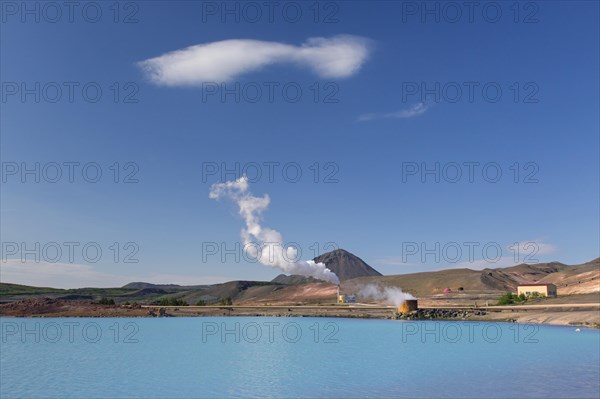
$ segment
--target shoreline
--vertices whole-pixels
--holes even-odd
[[[0,305],[0,317],[5,318],[136,318],[145,317],[149,318],[172,317],[317,317],[379,319],[415,321],[455,321],[496,322],[581,327],[600,329],[600,304],[572,304],[561,306],[491,306],[487,307],[447,306],[436,307],[425,306],[409,313],[398,313],[395,307],[385,306],[354,305],[350,306],[336,305],[236,305],[190,306],[128,305],[100,305],[83,301],[65,301],[49,299],[36,300]]]

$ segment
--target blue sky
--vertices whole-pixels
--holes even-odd
[[[1,32],[1,126],[2,188],[1,193],[2,281],[59,286],[113,286],[135,280],[169,283],[208,283],[239,279],[271,279],[282,271],[267,266],[203,253],[208,242],[234,248],[244,224],[234,203],[209,199],[210,185],[239,177],[243,169],[261,165],[262,177],[250,182],[249,189],[255,196],[269,195],[270,203],[261,223],[282,233],[285,243],[298,243],[306,260],[330,243],[353,252],[386,275],[455,267],[497,267],[520,263],[528,253],[537,252],[531,259],[577,264],[599,257],[599,10],[597,2],[559,2],[519,3],[517,16],[512,2],[498,2],[502,15],[493,23],[495,8],[475,9],[471,23],[465,8],[458,23],[442,3],[426,3],[441,10],[440,20],[418,8],[422,2],[321,2],[316,23],[313,2],[293,2],[285,16],[276,8],[270,21],[266,7],[256,23],[239,2],[239,18],[208,7],[221,2],[121,2],[117,21],[109,3],[93,3],[103,11],[95,24],[77,8],[70,23],[66,10],[55,24],[53,10],[40,9],[40,19],[3,5]],[[87,262],[80,249],[89,242],[103,251],[97,262]],[[99,167],[103,175],[96,184],[82,178],[83,165],[91,164],[86,179]],[[40,263],[31,254],[21,261],[24,250],[39,244]],[[33,174],[22,176],[23,166],[31,169],[40,164],[40,183]],[[168,53],[185,49],[183,67]],[[207,174],[207,167],[216,165],[235,172]],[[73,183],[67,178],[68,162],[77,162]],[[62,177],[52,184],[54,162],[61,165]],[[50,243],[58,243],[64,253],[55,261]],[[164,56],[152,64],[156,77],[139,63]],[[420,174],[421,169],[437,167],[441,177]],[[69,259],[64,242],[76,242],[73,259]],[[472,260],[464,243],[477,242]],[[289,22],[295,8],[303,12],[298,22]],[[268,165],[275,161],[273,182],[267,178]],[[123,257],[133,252],[138,263],[125,263]],[[515,263],[514,242],[523,247]],[[458,164],[463,177],[452,182]],[[498,169],[503,173],[497,182],[490,182]],[[469,163],[474,169],[473,182],[468,179]],[[459,257],[452,250],[456,243],[463,251]],[[423,247],[438,253],[423,257]],[[298,167],[303,175],[292,183]],[[55,103],[57,85],[63,94]],[[93,103],[98,86],[103,94]],[[297,87],[303,94],[292,102]],[[494,249],[503,250],[496,262]],[[270,100],[267,85],[275,87]],[[492,246],[487,258],[481,251]],[[70,102],[68,84],[74,89]]]

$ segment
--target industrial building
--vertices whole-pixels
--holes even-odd
[[[408,299],[401,303],[398,307],[398,312],[403,314],[407,314],[414,311],[418,310],[418,301],[415,299]]]
[[[339,295],[338,296],[338,302],[339,304],[352,303],[356,303],[356,296],[353,294],[349,294],[343,295],[345,294],[341,294]]]
[[[549,283],[532,283],[530,284],[525,284],[517,286],[517,294],[519,295],[524,294],[525,296],[529,296],[537,294],[542,296],[551,297],[557,297],[557,289],[556,285]]]
[[[337,290],[337,303],[339,304],[352,303],[356,303],[356,295],[352,294],[341,294],[340,292],[340,288],[338,285]]]

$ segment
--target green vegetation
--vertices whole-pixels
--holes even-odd
[[[196,304],[196,306],[206,306],[206,302],[203,300],[199,300]]]
[[[507,292],[500,297],[498,301],[497,305],[501,306],[508,305],[518,304],[526,302],[532,299],[544,298],[545,296],[537,292],[534,292],[529,295],[521,294],[517,295],[513,293]]]
[[[130,295],[138,290],[131,289],[115,288],[89,288],[67,289],[61,289],[45,287],[37,287],[6,283],[0,283],[0,297],[4,296],[33,295],[46,295],[54,297],[57,295],[76,295],[87,296],[106,297],[126,295]]]
[[[111,298],[111,299],[104,297],[97,302],[97,303],[101,305],[115,305],[115,303],[114,299]]]
[[[135,290],[116,288],[78,288],[76,289],[67,289],[63,291],[66,294],[86,295],[95,296],[118,296],[130,294],[136,291]]]
[[[227,298],[222,298],[220,302],[221,305],[232,305],[232,301],[231,297],[225,297]]]
[[[514,294],[510,292],[503,294],[499,299],[497,305],[503,306],[504,305],[512,305],[518,303],[520,303],[524,301],[521,297]]]
[[[67,290],[51,288],[43,287],[35,287],[15,284],[7,283],[0,283],[0,296],[15,295],[40,295],[52,293],[65,293]]]
[[[185,301],[181,299],[170,297],[172,298],[164,297],[160,299],[159,304],[161,306],[188,306],[189,304]]]

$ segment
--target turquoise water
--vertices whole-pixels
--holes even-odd
[[[465,323],[313,318],[218,318],[103,319],[1,319],[2,327],[0,373],[2,398],[116,398],[129,397],[152,398],[251,397],[349,397],[548,398],[600,397],[600,331],[584,329],[575,333],[575,327],[534,326],[503,323]]]

